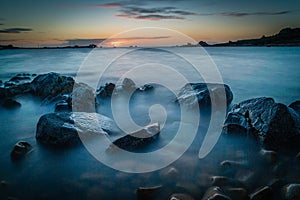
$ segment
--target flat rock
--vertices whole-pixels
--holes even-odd
[[[253,138],[255,138],[262,147],[267,149],[274,150],[281,148],[285,146],[289,148],[300,148],[299,144],[300,140],[300,121],[299,117],[296,112],[284,105],[280,103],[276,103],[272,98],[261,97],[247,100],[242,102],[238,104],[233,105],[227,116],[227,117],[224,123],[223,133],[228,134],[235,134],[248,135]]]
[[[224,101],[228,105],[232,102],[233,96],[233,94],[228,85],[224,84],[208,83],[191,83],[187,84],[179,91],[177,100],[180,104],[182,103],[184,104],[192,107],[196,105],[204,106],[208,106],[211,105],[211,95],[213,95],[216,102],[220,101]],[[223,92],[225,92],[225,96],[222,95]]]
[[[112,152],[118,149],[116,147],[120,148],[124,150],[130,151],[139,149],[150,143],[156,139],[158,138],[160,131],[160,127],[159,123],[153,123],[136,132],[128,134],[112,142],[113,143],[109,146],[108,151]]]
[[[250,199],[253,200],[258,200],[273,199],[273,194],[271,188],[268,186],[264,186],[266,187],[263,187],[259,189],[250,195]]]
[[[47,144],[54,145],[68,145],[80,143],[80,139],[78,133],[83,134],[90,134],[105,135],[113,133],[118,133],[119,130],[113,121],[109,118],[105,116],[96,113],[74,112],[68,113],[63,112],[59,113],[52,113],[43,115],[39,120],[37,125],[36,134],[36,139],[40,142]]]

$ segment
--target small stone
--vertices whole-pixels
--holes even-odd
[[[4,100],[4,101],[2,105],[2,106],[8,109],[13,109],[21,107],[21,103],[18,102],[14,100],[9,98],[9,99]]]
[[[257,190],[257,191],[251,194],[250,197],[251,200],[259,200],[272,199],[273,195],[271,188],[268,186],[266,186],[262,188]]]
[[[278,159],[278,156],[276,152],[274,151],[262,149],[259,153],[261,157],[263,160],[264,161],[271,164],[276,163]]]
[[[234,199],[245,200],[249,198],[247,190],[243,188],[229,188],[225,190],[225,192],[230,198]]]
[[[134,81],[128,78],[124,78],[123,82],[122,83],[122,89],[125,90],[135,90],[136,89],[136,85],[135,85]]]
[[[160,184],[159,186],[149,187],[141,187],[137,188],[136,192],[137,196],[137,199],[140,200],[147,200],[154,199],[159,195],[162,190],[162,186]]]
[[[300,152],[296,155],[296,158],[299,162],[300,160]]]
[[[194,200],[194,198],[187,194],[179,193],[174,193],[176,194],[172,194],[170,198],[170,200]]]
[[[2,188],[7,186],[7,182],[3,180],[0,182],[0,185]]]
[[[28,142],[24,141],[18,141],[20,142],[16,143],[11,153],[11,158],[14,159],[19,159],[25,156],[32,148],[32,147]]]
[[[282,193],[283,195],[283,199],[288,200],[299,200],[300,198],[300,184],[298,184],[292,183],[294,184],[289,184],[283,187]]]
[[[170,167],[164,170],[160,173],[160,178],[161,176],[162,181],[168,184],[176,184],[179,174],[178,170],[174,167]]]
[[[212,187],[208,189],[204,195],[202,199],[203,200],[230,200],[231,198],[225,195],[224,191],[219,187]]]

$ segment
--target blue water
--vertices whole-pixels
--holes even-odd
[[[158,82],[162,80],[178,89],[181,82],[177,80],[168,71],[158,70],[154,66],[169,66],[192,82],[203,82],[203,77],[199,76],[189,61],[196,62],[201,67],[217,68],[224,82],[229,85],[234,94],[234,103],[254,97],[265,96],[272,97],[278,102],[288,104],[300,98],[300,75],[299,71],[300,47],[214,47],[199,51],[195,48],[181,48],[149,49],[145,50],[137,49],[96,49],[92,51],[88,49],[62,49],[6,50],[0,51],[0,80],[5,81],[19,73],[46,73],[51,71],[73,76],[79,73],[79,80],[87,83],[96,88],[99,82],[103,84],[110,81],[116,82],[121,76],[135,78],[137,85],[142,85],[146,79]],[[67,149],[49,149],[37,143],[35,139],[36,124],[40,116],[49,112],[53,112],[53,105],[42,106],[40,100],[31,96],[20,96],[16,98],[22,105],[21,109],[13,110],[1,109],[0,146],[0,180],[8,182],[6,187],[0,186],[0,199],[9,196],[16,197],[20,199],[58,199],[64,197],[64,199],[101,199],[116,199],[135,199],[135,188],[142,186],[152,186],[164,184],[166,180],[161,177],[162,170],[157,172],[141,174],[127,174],[109,168],[100,163],[82,147]],[[199,181],[198,177],[206,174],[216,175],[218,168],[218,162],[224,160],[224,154],[229,157],[238,154],[242,157],[247,153],[230,149],[213,152],[205,161],[199,161],[197,154],[201,140],[195,142],[198,146],[173,164],[180,173],[177,183],[182,186],[187,185],[188,192],[199,198],[204,192],[191,186]],[[137,123],[143,125],[149,122],[147,114],[148,108],[152,102],[156,103],[162,97],[155,91],[156,96],[150,99],[149,95],[132,100],[134,108],[132,115],[136,117]],[[9,154],[14,144],[20,140],[26,140],[34,147],[33,151],[23,160],[17,163],[11,162]],[[173,111],[171,100],[163,99],[163,105],[172,110],[167,110],[172,116],[168,118],[167,129],[162,131],[161,138],[163,144],[173,137],[171,133],[178,127],[171,122],[178,120],[178,111]],[[132,75],[127,73],[131,69],[141,66],[145,68]],[[100,111],[109,115],[109,107],[100,106]],[[100,79],[98,73],[107,67]],[[205,127],[201,127],[200,132],[205,131]],[[178,55],[186,55],[185,59]],[[240,140],[238,145],[244,144]],[[152,73],[150,69],[156,69]],[[170,99],[175,98],[171,94]]]

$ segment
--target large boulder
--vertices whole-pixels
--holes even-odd
[[[224,124],[223,133],[230,134],[234,133],[247,135],[252,136],[260,143],[262,147],[269,149],[278,149],[281,147],[287,146],[290,148],[294,147],[299,148],[300,138],[300,130],[299,115],[293,110],[285,105],[280,103],[276,103],[272,98],[260,97],[262,98],[256,98],[244,101],[238,104],[232,106],[232,107],[228,114]]]
[[[213,94],[217,101],[224,101],[228,105],[232,102],[233,96],[233,94],[231,90],[228,85],[224,84],[210,83],[191,83],[187,84],[179,91],[177,100],[180,104],[182,103],[189,106],[193,106],[197,105],[202,106],[207,106],[211,105],[211,94],[212,96]],[[221,94],[224,94],[225,91],[225,96]]]
[[[37,125],[36,134],[36,139],[40,142],[47,144],[54,145],[70,145],[77,144],[81,141],[78,134],[84,134],[95,135],[93,134],[101,135],[105,135],[113,133],[118,133],[119,130],[113,121],[109,118],[105,116],[96,113],[76,112],[70,113],[64,112],[59,113],[52,113],[43,115],[39,120]]]

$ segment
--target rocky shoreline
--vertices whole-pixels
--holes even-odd
[[[172,199],[275,199],[300,199],[300,104],[300,100],[287,105],[275,102],[273,98],[263,97],[246,100],[232,106],[233,94],[228,85],[211,84],[209,88],[203,83],[191,83],[191,89],[184,85],[174,103],[182,103],[192,107],[198,104],[202,107],[210,107],[210,94],[218,94],[220,88],[225,88],[226,102],[229,108],[224,124],[222,136],[227,138],[236,137],[249,139],[258,146],[258,150],[253,150],[255,156],[254,160],[263,163],[270,183],[252,181],[264,173],[255,171],[255,164],[248,161],[231,160],[226,158],[219,164],[221,173],[217,175],[203,178],[198,185],[204,188],[201,197],[188,192],[188,189],[184,192],[173,190],[167,198]],[[8,81],[0,84],[0,105],[5,109],[19,109],[22,105],[14,99],[18,96],[28,94],[39,97],[44,105],[55,104],[54,112],[42,115],[37,124],[36,133],[36,139],[39,143],[54,146],[71,146],[80,144],[79,134],[117,135],[121,132],[113,120],[103,115],[96,113],[96,108],[102,99],[110,98],[113,92],[147,92],[155,90],[155,86],[147,85],[138,87],[129,79],[124,79],[122,85],[118,86],[113,83],[108,83],[94,92],[93,88],[83,83],[76,83],[73,78],[55,73],[39,74],[19,74],[13,77]],[[126,137],[122,136],[113,143],[120,148],[134,150],[155,141],[159,130],[155,129],[155,134],[150,134],[148,140],[142,140],[138,137],[134,137],[138,132]],[[159,199],[167,194],[165,185],[148,188],[136,188],[137,199]],[[33,149],[27,141],[19,141],[12,150],[11,155],[12,161],[24,158]],[[174,168],[162,176],[175,180],[179,172]],[[292,167],[288,167],[282,160],[282,157],[287,158],[285,162],[292,163]],[[74,122],[74,118],[79,119],[80,124]],[[290,181],[290,176],[295,176],[294,181]],[[96,122],[91,119],[97,118]]]

